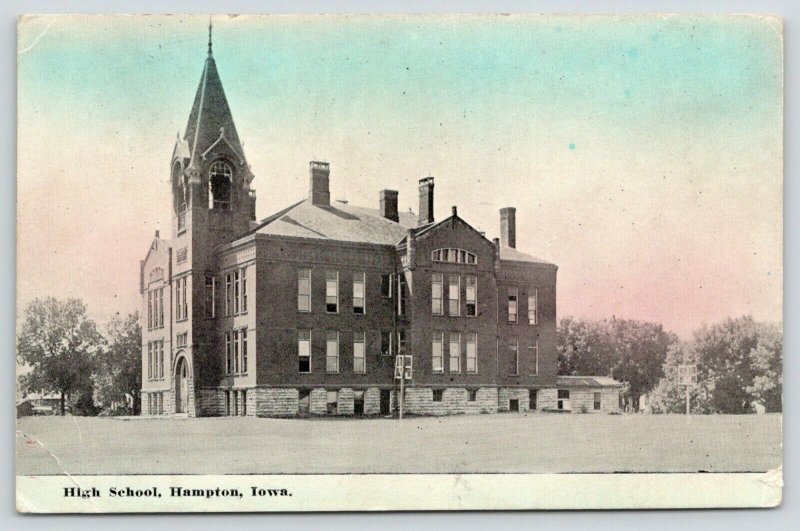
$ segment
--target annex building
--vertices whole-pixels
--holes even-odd
[[[434,177],[420,179],[418,214],[399,212],[397,190],[377,191],[373,209],[330,200],[331,168],[327,162],[310,161],[308,197],[262,220],[257,220],[252,175],[223,89],[209,42],[208,54],[185,131],[175,142],[171,161],[172,227],[168,239],[157,232],[141,265],[140,288],[142,299],[142,415],[181,414],[196,416],[388,415],[398,407],[398,383],[394,377],[395,356],[401,354],[413,356],[413,379],[405,384],[404,410],[412,414],[494,413],[499,411],[558,410],[613,412],[619,408],[619,383],[604,377],[557,377],[556,320],[556,266],[516,249],[516,209],[504,208],[499,211],[499,238],[491,240],[471,226],[454,206],[445,218],[434,218]]]

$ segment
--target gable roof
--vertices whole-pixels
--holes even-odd
[[[561,386],[580,387],[618,387],[623,386],[621,382],[617,381],[610,377],[604,376],[557,376],[557,385]]]
[[[388,245],[395,245],[406,235],[408,229],[416,227],[417,217],[414,213],[399,213],[399,222],[395,222],[382,217],[379,210],[355,206],[339,201],[332,202],[330,206],[314,205],[309,199],[305,199],[263,220],[254,231],[261,234],[316,239]]]
[[[551,265],[556,265],[551,263],[515,249],[501,244],[500,247],[500,259],[504,261],[509,261],[531,263]]]

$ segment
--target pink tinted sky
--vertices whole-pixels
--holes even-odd
[[[743,314],[774,321],[782,321],[782,29],[773,18],[725,17],[584,18],[496,17],[465,19],[222,17],[215,24],[215,57],[258,190],[258,217],[264,217],[306,195],[308,160],[323,157],[332,163],[332,196],[374,207],[381,188],[399,189],[401,209],[416,208],[416,180],[429,174],[436,176],[436,210],[441,218],[456,204],[462,217],[490,237],[498,235],[498,208],[517,206],[519,249],[559,264],[558,316],[631,318],[659,322],[684,336],[700,325]],[[98,321],[138,309],[138,266],[156,229],[170,227],[169,160],[176,132],[184,129],[205,56],[206,17],[89,18],[39,17],[25,20],[19,28],[18,185],[18,312],[35,296],[81,297]]]

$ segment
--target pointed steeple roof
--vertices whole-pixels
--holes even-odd
[[[211,146],[221,141],[226,142],[231,149],[238,155],[240,163],[245,163],[244,154],[212,53],[210,31],[209,40],[208,54],[187,125],[184,139],[188,146],[191,162],[189,167],[197,167],[200,159]]]

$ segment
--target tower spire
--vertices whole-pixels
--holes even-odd
[[[212,19],[210,15],[209,17],[209,21],[208,40],[208,56],[211,57],[212,55]]]

